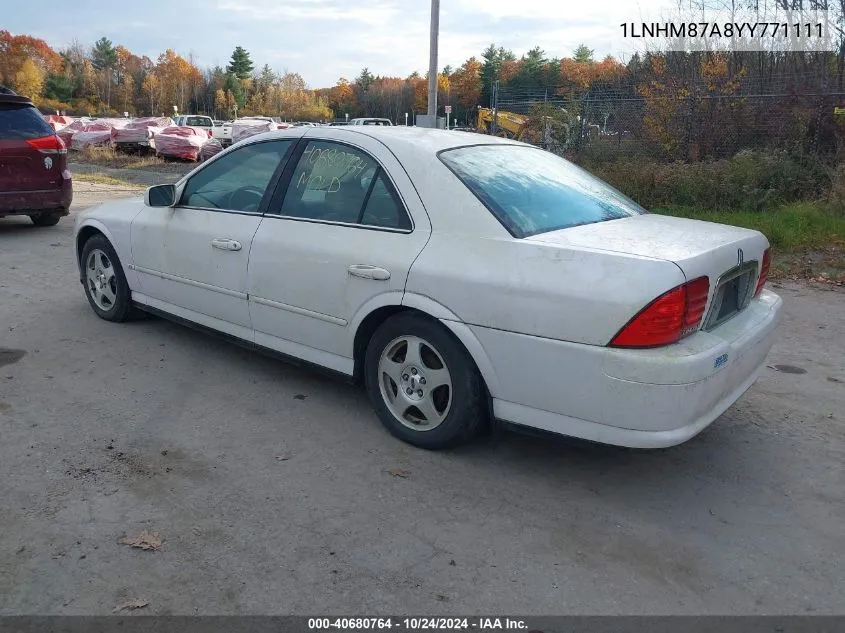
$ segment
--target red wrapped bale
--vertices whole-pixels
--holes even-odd
[[[123,128],[129,123],[129,119],[105,118],[89,120],[79,119],[66,126],[58,131],[58,136],[65,142],[66,146],[72,149],[80,149],[92,145],[101,145],[110,143],[112,129]],[[79,133],[87,133],[74,144],[73,140]],[[98,134],[86,134],[88,133],[100,133]]]
[[[53,130],[57,132],[74,122],[74,118],[72,117],[64,116],[60,115],[44,115],[45,121],[50,125]]]
[[[210,139],[210,134],[206,129],[188,126],[169,126],[156,135],[155,140],[156,154],[162,156],[184,160],[196,161],[202,148]]]
[[[154,137],[166,128],[173,126],[173,122],[171,118],[167,117],[144,117],[131,120],[128,125],[122,128],[113,128],[111,134],[111,141],[115,146],[126,145],[137,145],[141,146],[154,147]]]

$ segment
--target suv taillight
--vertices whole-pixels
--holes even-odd
[[[52,135],[39,138],[27,140],[27,144],[45,154],[66,154],[67,151],[66,146],[62,139],[56,135]]]
[[[761,265],[761,268],[754,296],[758,296],[762,290],[766,282],[771,262],[771,248],[767,248],[764,253]]]
[[[636,315],[631,321],[618,332],[609,345],[613,347],[638,348],[655,347],[671,344],[696,331],[701,323],[709,294],[709,278],[703,276],[670,290],[653,301]]]

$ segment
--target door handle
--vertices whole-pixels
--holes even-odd
[[[241,250],[242,247],[240,242],[231,239],[225,238],[216,238],[211,241],[212,247],[217,248],[222,250],[237,251]]]
[[[376,280],[386,280],[390,279],[390,272],[387,270],[379,267],[368,265],[359,264],[349,266],[348,271],[350,275],[361,278]]]

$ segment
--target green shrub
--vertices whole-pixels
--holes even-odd
[[[582,161],[582,165],[647,208],[674,206],[688,206],[706,210],[736,210],[757,212],[771,209],[786,203],[824,199],[831,195],[833,175],[831,170],[813,158],[793,155],[785,152],[746,150],[729,159],[693,163],[673,163],[665,164],[632,159],[603,162]]]

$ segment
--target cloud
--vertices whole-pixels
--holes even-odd
[[[226,65],[235,46],[245,46],[259,69],[266,63],[278,70],[287,69],[301,74],[311,86],[332,86],[341,75],[352,79],[366,66],[375,74],[405,77],[415,71],[426,73],[428,66],[430,3],[421,0],[179,0],[177,15],[190,16],[187,21],[174,19],[172,0],[146,0],[143,11],[111,12],[102,10],[101,0],[76,0],[51,7],[49,21],[45,21],[36,3],[20,3],[20,9],[3,15],[3,27],[15,32],[37,35],[55,47],[67,46],[75,37],[87,46],[103,35],[139,54],[155,58],[168,46],[184,56],[193,53],[200,66]],[[619,23],[650,16],[660,7],[671,8],[678,0],[597,0],[576,4],[559,0],[445,0],[441,5],[439,49],[439,66],[458,66],[471,56],[478,56],[491,43],[509,48],[519,56],[538,45],[551,57],[568,56],[580,42],[596,50],[596,57],[633,51],[632,41],[622,41]]]

